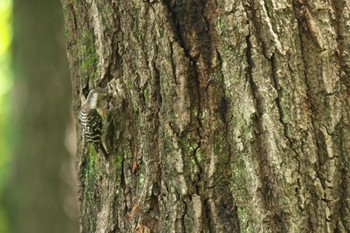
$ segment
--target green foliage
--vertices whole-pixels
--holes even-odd
[[[1,196],[4,184],[4,180],[7,173],[10,157],[9,136],[9,110],[9,92],[11,88],[12,84],[12,74],[10,68],[10,58],[11,60],[10,52],[11,32],[12,10],[12,1],[8,0],[1,0],[0,5],[0,107],[0,152],[0,194]],[[8,232],[7,227],[7,222],[6,217],[3,211],[2,207],[0,207],[0,233]]]

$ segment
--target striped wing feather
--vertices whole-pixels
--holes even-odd
[[[96,144],[94,145],[100,147],[101,138],[102,120],[95,108],[91,110],[87,111],[81,110],[79,116],[80,121],[82,126],[83,126],[83,132],[85,136],[87,141]],[[100,148],[95,148],[98,149]]]

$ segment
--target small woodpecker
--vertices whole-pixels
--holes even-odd
[[[83,129],[83,134],[85,137],[87,142],[93,143],[95,148],[96,152],[102,151],[106,157],[107,156],[107,152],[103,145],[102,140],[101,141],[102,136],[103,122],[102,117],[98,110],[100,102],[108,96],[105,90],[101,88],[97,88],[90,91],[86,99],[81,106],[79,115],[79,119]]]

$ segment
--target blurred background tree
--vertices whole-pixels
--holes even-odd
[[[13,88],[11,92],[11,124],[1,119],[1,128],[11,129],[11,152],[4,146],[10,144],[2,138],[9,138],[3,129],[1,136],[1,172],[6,173],[5,167],[9,167],[6,182],[4,180],[5,174],[1,174],[2,182],[2,200],[7,217],[2,217],[1,232],[21,233],[78,232],[77,215],[77,202],[75,192],[75,185],[73,157],[75,152],[74,129],[70,112],[71,100],[71,89],[65,51],[62,10],[59,0],[35,1],[13,0],[13,23],[12,66],[14,75]],[[9,77],[9,71],[1,78],[0,95],[8,90],[10,81],[4,77]],[[1,98],[1,112],[8,111],[5,102],[8,98]],[[10,5],[10,2],[1,0],[1,6],[5,2]],[[9,153],[13,155],[9,164]],[[7,38],[6,47],[11,39]],[[6,35],[1,31],[1,38]],[[9,14],[8,8],[5,14]],[[10,55],[4,58],[8,60]],[[1,25],[0,30],[4,29]],[[5,15],[1,12],[1,16]]]
[[[12,84],[10,65],[10,54],[9,50],[11,38],[11,7],[12,5],[10,0],[2,0],[0,3],[0,107],[0,165],[0,194],[4,193],[3,192],[4,182],[6,175],[8,171],[8,166],[10,157],[9,148],[9,134],[10,128],[8,124],[9,118],[9,104],[8,102],[9,98],[8,94]],[[7,228],[6,219],[4,212],[2,208],[0,208],[0,232],[7,232]]]

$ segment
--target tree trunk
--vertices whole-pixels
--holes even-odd
[[[108,87],[114,90],[105,109],[112,117],[113,127],[105,126],[112,149],[107,160],[83,142],[81,127],[77,125],[79,146],[78,169],[80,188],[81,232],[318,232],[350,232],[349,172],[350,162],[349,102],[350,88],[350,2],[343,0],[325,1],[212,1],[208,0],[174,1],[77,1],[63,0],[66,21],[68,53],[72,75],[75,115],[79,111],[81,97],[97,86]]]

